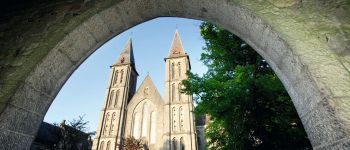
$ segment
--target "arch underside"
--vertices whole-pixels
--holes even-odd
[[[253,47],[257,52],[265,58],[281,80],[291,97],[314,149],[344,149],[350,146],[350,72],[349,31],[349,19],[348,15],[341,16],[336,8],[342,8],[343,14],[348,14],[349,4],[341,0],[336,1],[341,7],[330,4],[319,5],[317,0],[310,0],[309,2],[274,0],[267,2],[231,0],[124,0],[116,2],[111,1],[99,2],[95,5],[81,4],[81,8],[85,8],[78,17],[69,18],[59,23],[50,20],[42,20],[41,24],[46,26],[57,25],[62,27],[51,28],[45,31],[39,30],[31,30],[25,31],[34,34],[45,32],[45,36],[22,37],[30,42],[10,41],[6,42],[16,45],[31,44],[38,44],[38,47],[23,46],[23,51],[29,51],[26,56],[8,57],[18,62],[33,62],[14,67],[15,70],[5,70],[0,79],[3,89],[0,94],[0,130],[0,149],[28,149],[49,106],[67,79],[82,62],[99,47],[113,37],[133,26],[157,17],[166,16],[183,17],[207,21],[219,25],[240,37]],[[64,6],[57,5],[57,10]],[[38,12],[45,8],[38,8]],[[36,42],[29,41],[36,38]],[[6,48],[12,48],[4,44]],[[28,28],[34,27],[29,24]],[[63,30],[67,35],[62,34]]]

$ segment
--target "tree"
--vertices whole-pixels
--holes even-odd
[[[147,146],[144,140],[140,139],[136,139],[132,136],[129,137],[125,139],[123,139],[122,138],[121,147],[123,147],[123,149],[128,150],[147,150]]]
[[[274,73],[265,60],[259,55],[247,44],[242,40],[233,34],[212,24],[204,23],[199,27],[206,44],[204,51],[201,56],[201,61],[208,67],[208,71],[201,77],[198,74],[188,73],[189,78],[183,81],[184,88],[183,92],[190,95],[195,95],[194,99],[197,104],[195,109],[195,113],[202,114],[210,114],[211,120],[206,130],[206,135],[209,145],[212,149],[311,149],[311,145],[305,132],[291,100],[279,79]]]
[[[91,136],[95,134],[95,132],[87,132],[88,124],[89,122],[84,120],[85,115],[81,115],[83,116],[78,116],[78,118],[71,121],[70,122],[69,120],[67,125],[65,120],[60,124],[54,123],[55,126],[59,126],[60,127],[61,135],[61,141],[59,145],[61,145],[61,149],[63,149],[76,150],[81,149],[82,145],[91,145],[92,141],[91,140]]]

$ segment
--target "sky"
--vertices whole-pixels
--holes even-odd
[[[105,92],[109,78],[110,66],[114,64],[129,38],[132,38],[136,69],[139,74],[137,88],[148,73],[151,77],[159,92],[163,96],[163,91],[165,75],[165,66],[164,59],[167,55],[171,45],[172,39],[176,29],[178,30],[184,48],[190,58],[192,70],[191,71],[200,75],[204,73],[207,69],[200,61],[200,55],[205,44],[204,41],[200,35],[199,28],[201,21],[183,18],[164,17],[151,20],[138,25],[126,31],[111,39],[98,49],[84,62],[80,66],[71,76],[62,88],[50,107],[43,121],[51,123],[59,123],[63,120],[71,121],[79,116],[85,115],[84,120],[89,121],[89,125],[88,131],[95,131],[98,123],[98,116],[102,107]]]

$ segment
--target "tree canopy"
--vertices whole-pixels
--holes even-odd
[[[195,109],[195,113],[200,114],[207,114],[211,117],[210,122],[206,128],[205,132],[210,149],[312,149],[309,141],[289,95],[284,88],[281,82],[270,67],[266,61],[247,44],[237,36],[217,26],[207,23],[203,23],[200,27],[200,31],[206,45],[201,56],[201,61],[208,67],[208,71],[202,76],[188,72],[189,79],[183,81],[184,88],[183,92],[194,96],[197,105]]]

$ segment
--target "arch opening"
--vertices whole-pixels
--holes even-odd
[[[330,49],[301,28],[296,35],[291,29],[286,29],[285,24],[278,25],[278,21],[272,21],[277,18],[286,21],[291,21],[278,16],[272,19],[258,11],[252,12],[255,3],[250,1],[238,3],[223,0],[215,3],[208,0],[185,1],[181,3],[157,1],[124,1],[114,4],[90,17],[79,24],[64,38],[59,39],[56,46],[49,51],[41,60],[25,79],[25,81],[11,97],[11,104],[4,107],[0,117],[2,121],[0,123],[4,129],[0,141],[7,139],[16,139],[6,142],[5,146],[20,147],[28,147],[48,107],[64,83],[72,73],[88,56],[109,39],[130,27],[147,20],[161,16],[173,16],[198,19],[214,23],[221,26],[242,38],[266,59],[283,83],[291,97],[311,141],[315,149],[341,147],[350,142],[349,138],[350,132],[349,126],[350,120],[345,116],[349,116],[349,110],[347,106],[349,97],[345,92],[350,90],[348,74],[336,58],[327,56],[336,56],[326,50]],[[35,97],[45,100],[44,104],[36,101],[36,110],[22,106]],[[341,78],[335,81],[344,83],[338,88],[330,81],[337,76]],[[304,23],[294,23],[292,28],[301,27]],[[317,44],[310,44],[311,41],[302,37],[306,36]],[[109,29],[104,32],[97,29]],[[48,73],[48,76],[43,75],[43,72]],[[318,60],[312,59],[316,55]],[[11,114],[20,114],[15,117]],[[77,41],[71,40],[79,37]],[[316,63],[319,59],[324,61]],[[337,75],[331,72],[336,71]],[[25,95],[29,93],[34,95]]]

